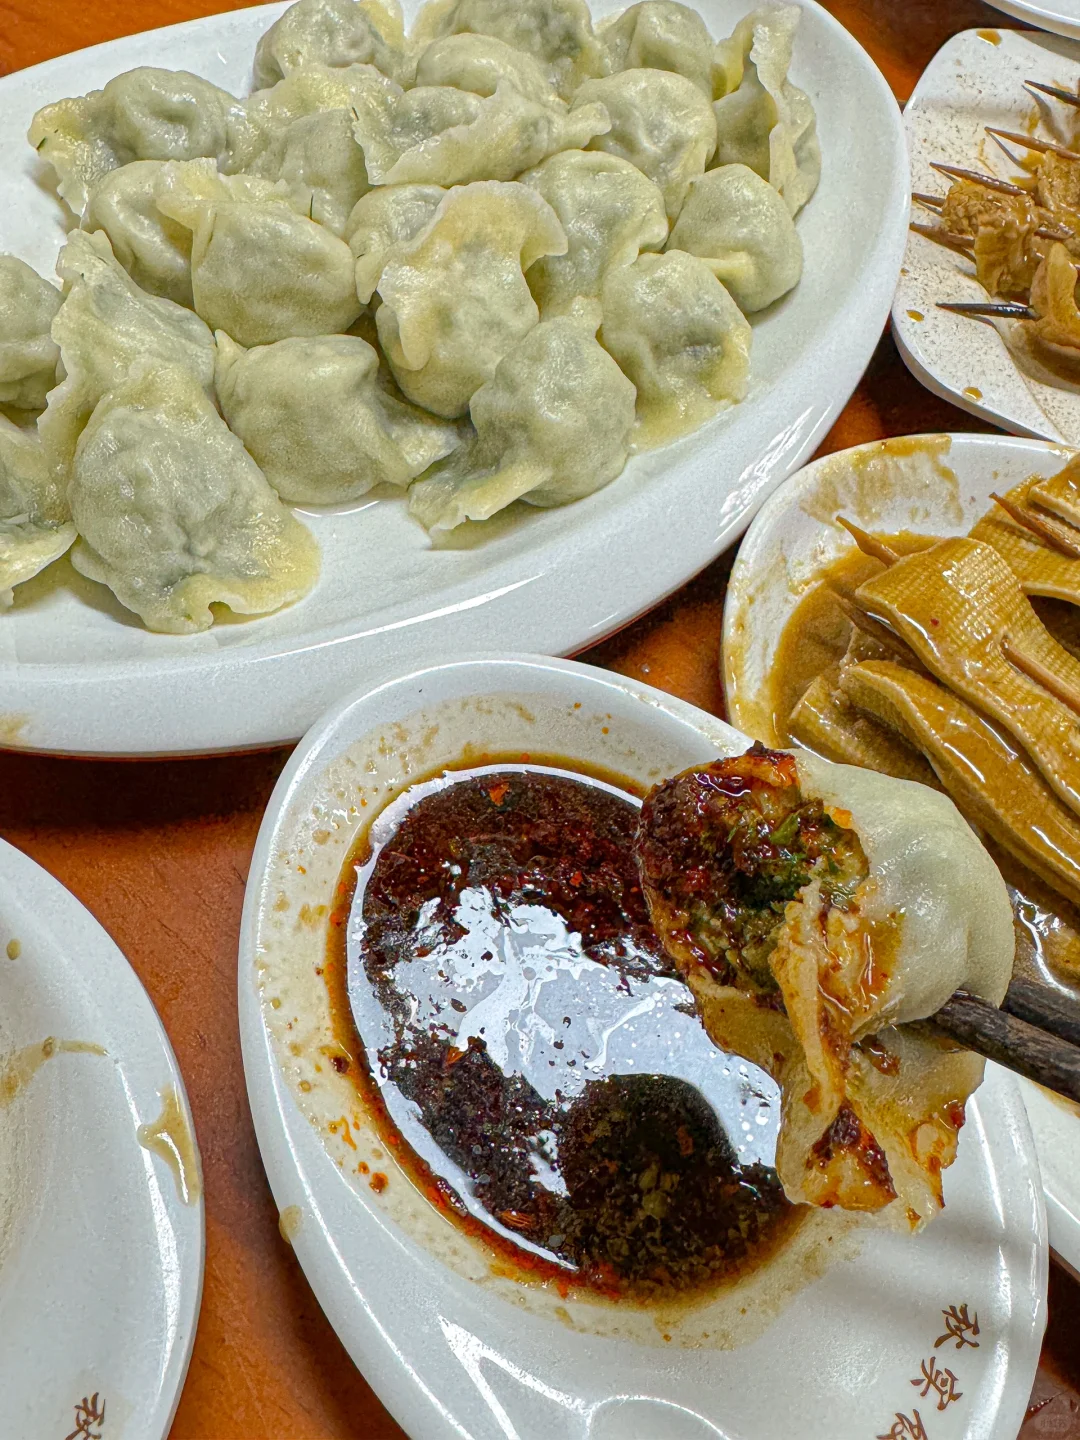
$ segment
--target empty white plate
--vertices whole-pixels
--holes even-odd
[[[558,755],[648,784],[689,764],[745,749],[746,739],[713,717],[643,686],[571,662],[505,655],[457,661],[386,680],[341,702],[306,736],[279,780],[262,825],[248,882],[239,957],[240,1020],[248,1090],[261,1151],[285,1230],[326,1313],[383,1402],[416,1440],[773,1440],[866,1440],[866,1436],[927,1433],[936,1440],[1015,1435],[1026,1408],[1044,1324],[1045,1246],[1038,1174],[1023,1108],[1010,1077],[995,1074],[970,1103],[957,1163],[946,1176],[946,1210],[921,1236],[898,1235],[833,1212],[816,1212],[806,1224],[817,1239],[802,1255],[794,1246],[770,1272],[778,1288],[792,1290],[780,1312],[754,1276],[736,1299],[657,1313],[522,1285],[430,1205],[381,1143],[349,1077],[330,1062],[339,1053],[323,974],[331,928],[342,921],[339,877],[362,822],[406,784],[469,756]]]
[[[162,1440],[168,1433],[190,1358],[201,1297],[204,1233],[198,1157],[186,1097],[169,1041],[140,981],[105,931],[65,888],[20,852],[0,840],[0,1336],[1,1432],[12,1440]]]
[[[757,738],[775,743],[768,678],[783,629],[801,598],[828,566],[855,546],[849,534],[832,521],[838,511],[867,530],[893,534],[903,530],[940,536],[964,534],[991,505],[990,491],[1005,491],[1033,474],[1050,475],[1060,470],[1070,452],[1041,442],[998,436],[955,434],[876,442],[831,455],[798,471],[763,507],[743,542],[730,581],[724,617],[724,685],[732,721]],[[1051,1244],[1067,1263],[1080,1272],[1080,1117],[1065,1103],[1023,1080],[1019,1082],[1032,1121],[1046,1196]]]
[[[797,222],[806,253],[805,275],[793,294],[756,319],[750,395],[693,436],[631,461],[622,477],[582,502],[544,512],[522,504],[478,534],[436,550],[399,500],[367,498],[347,511],[305,515],[323,550],[322,576],[315,591],[300,604],[264,618],[224,623],[197,637],[150,634],[101,587],[74,577],[66,561],[20,590],[13,610],[0,617],[0,743],[32,749],[101,754],[204,752],[293,740],[345,689],[392,665],[416,665],[456,649],[515,645],[556,654],[584,647],[611,632],[683,583],[738,536],[765,495],[817,447],[858,381],[886,322],[904,242],[909,171],[898,110],[884,79],[850,33],[821,6],[806,0],[791,74],[815,101],[824,158],[821,186]],[[249,91],[255,43],[284,5],[243,9],[123,39],[0,78],[0,245],[51,275],[63,235],[61,212],[44,168],[23,138],[34,111],[47,101],[80,94],[137,65],[185,67],[240,95]],[[727,35],[750,6],[749,0],[700,0],[700,10],[716,37]],[[595,14],[620,7],[599,0]]]

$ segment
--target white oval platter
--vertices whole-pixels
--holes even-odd
[[[204,1252],[204,1219],[194,1150],[177,1176],[162,1156],[140,1143],[140,1126],[155,1127],[171,1096],[177,1114],[168,1129],[180,1154],[193,1131],[183,1084],[169,1041],[145,990],[114,942],[69,891],[19,851],[0,840],[0,1336],[1,1431],[14,1440],[65,1440],[74,1435],[103,1440],[163,1440],[168,1433],[190,1359],[200,1305]],[[43,1060],[42,1045],[51,1039],[53,1055]]]
[[[854,388],[886,322],[904,242],[908,169],[899,113],[883,78],[853,37],[819,5],[806,0],[792,75],[814,98],[825,159],[821,188],[798,221],[808,261],[800,287],[756,323],[750,396],[744,402],[681,442],[632,460],[623,476],[583,502],[547,512],[521,505],[468,542],[435,550],[399,502],[366,499],[348,512],[305,514],[323,549],[323,571],[317,589],[301,603],[270,617],[230,623],[190,638],[150,634],[101,587],[79,579],[66,561],[20,589],[14,609],[0,618],[0,745],[84,754],[198,753],[250,747],[297,738],[341,691],[392,664],[412,665],[456,649],[514,645],[561,654],[597,641],[679,586],[740,534],[762,498],[816,448]],[[188,68],[241,95],[248,91],[255,43],[284,5],[240,10],[110,42],[0,79],[0,250],[12,251],[50,275],[63,237],[58,201],[24,135],[34,110],[47,101],[86,91],[139,64]],[[741,0],[701,0],[700,9],[716,36],[728,34],[749,5]]]
[[[761,1290],[747,1290],[734,1334],[746,1343],[725,1350],[701,1333],[714,1308],[661,1317],[539,1291],[494,1272],[488,1256],[439,1215],[380,1145],[348,1077],[336,1074],[325,1058],[336,1049],[322,972],[341,870],[363,818],[410,781],[460,759],[467,743],[474,755],[554,754],[598,765],[646,784],[695,762],[744,749],[746,738],[707,714],[644,686],[571,662],[505,654],[445,663],[375,684],[339,703],[308,733],[281,776],[264,818],[248,882],[239,954],[239,1005],[246,1078],[260,1148],[283,1223],[321,1305],[385,1405],[416,1440],[756,1440],[796,1434],[803,1440],[854,1440],[911,1433],[919,1411],[931,1440],[1013,1436],[1023,1421],[1044,1324],[1045,1240],[1038,1172],[1022,1107],[1010,1076],[995,1074],[971,1102],[957,1162],[946,1178],[946,1211],[919,1237],[852,1225],[836,1211],[813,1219],[838,1226],[833,1261],[773,1319]],[[965,1305],[980,1327],[975,1347],[949,1338],[948,1316]],[[944,1398],[950,1370],[960,1398]]]
[[[923,385],[949,402],[1012,433],[1080,445],[1080,390],[1045,383],[1020,367],[994,325],[938,309],[938,301],[985,301],[987,296],[968,260],[913,231],[909,236],[892,311],[893,334],[906,365]],[[940,49],[922,75],[904,111],[913,191],[942,195],[950,182],[931,168],[932,162],[950,163],[1007,178],[1019,173],[984,132],[985,125],[1026,133],[1037,108],[1023,81],[1033,79],[1076,91],[1080,78],[1080,45],[1044,33],[1009,29],[985,29],[960,32]],[[1074,138],[1062,126],[1076,114],[1058,102],[1047,101],[1038,133],[1060,142]],[[931,213],[914,204],[911,219],[923,223],[935,223]]]
[[[868,530],[946,535],[962,535],[991,506],[990,492],[1006,490],[1032,474],[1050,475],[1060,470],[1070,452],[1044,442],[1000,436],[956,434],[874,443],[834,454],[805,467],[788,481],[761,510],[746,537],[732,573],[725,607],[723,681],[732,721],[757,738],[775,741],[767,700],[769,672],[783,629],[802,596],[823,571],[855,543],[832,519],[838,510]],[[1020,1087],[1029,1111],[1041,1165],[1052,1246],[1069,1265],[1080,1272],[1080,1119],[1070,1108],[1023,1079]]]

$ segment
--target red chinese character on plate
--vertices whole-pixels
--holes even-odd
[[[955,1341],[955,1347],[958,1351],[966,1346],[979,1349],[979,1341],[974,1338],[980,1334],[977,1314],[969,1314],[969,1307],[965,1304],[958,1307],[954,1305],[942,1311],[947,1331],[935,1341],[935,1349],[951,1339]]]
[[[938,1366],[935,1356],[922,1362],[921,1368],[922,1372],[921,1378],[913,1379],[910,1383],[914,1386],[922,1386],[920,1393],[922,1398],[926,1398],[932,1390],[937,1394],[937,1407],[939,1411],[944,1411],[950,1403],[962,1397],[962,1393],[956,1388],[957,1376],[950,1370]]]
[[[103,1440],[103,1431],[100,1427],[104,1425],[105,1417],[105,1401],[101,1399],[99,1408],[99,1395],[96,1391],[92,1397],[84,1397],[75,1407],[76,1427],[65,1440]]]
[[[877,1436],[875,1440],[928,1440],[927,1433],[918,1410],[913,1410],[911,1416],[897,1412],[894,1425],[886,1434]]]

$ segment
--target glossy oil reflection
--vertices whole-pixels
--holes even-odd
[[[692,997],[659,948],[641,896],[632,846],[639,801],[607,782],[544,765],[518,763],[454,772],[411,788],[376,818],[359,864],[347,935],[349,996],[372,1084],[430,1193],[542,1268],[609,1294],[648,1300],[715,1287],[773,1251],[794,1222],[772,1167],[778,1119],[776,1086],[762,1071],[713,1047],[695,1016]]]

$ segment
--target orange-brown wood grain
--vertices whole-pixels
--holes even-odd
[[[0,834],[39,861],[78,896],[114,936],[147,986],[174,1044],[189,1091],[204,1162],[207,1221],[207,1265],[203,1308],[191,1367],[171,1440],[383,1440],[402,1435],[348,1359],[320,1310],[277,1226],[277,1216],[261,1166],[247,1106],[237,1033],[236,948],[244,883],[260,816],[287,751],[262,755],[166,763],[102,764],[0,754]],[[584,656],[720,713],[719,640],[729,554],[647,617]],[[230,7],[221,0],[0,0],[0,71],[13,70],[83,46]],[[947,36],[962,28],[1013,23],[974,0],[825,0],[874,56],[900,100],[906,99],[927,61]],[[823,445],[827,451],[887,435],[984,427],[923,390],[908,376],[886,337],[860,386]],[[1024,1440],[1080,1440],[1080,1286],[1056,1269],[1051,1282],[1050,1323]]]

